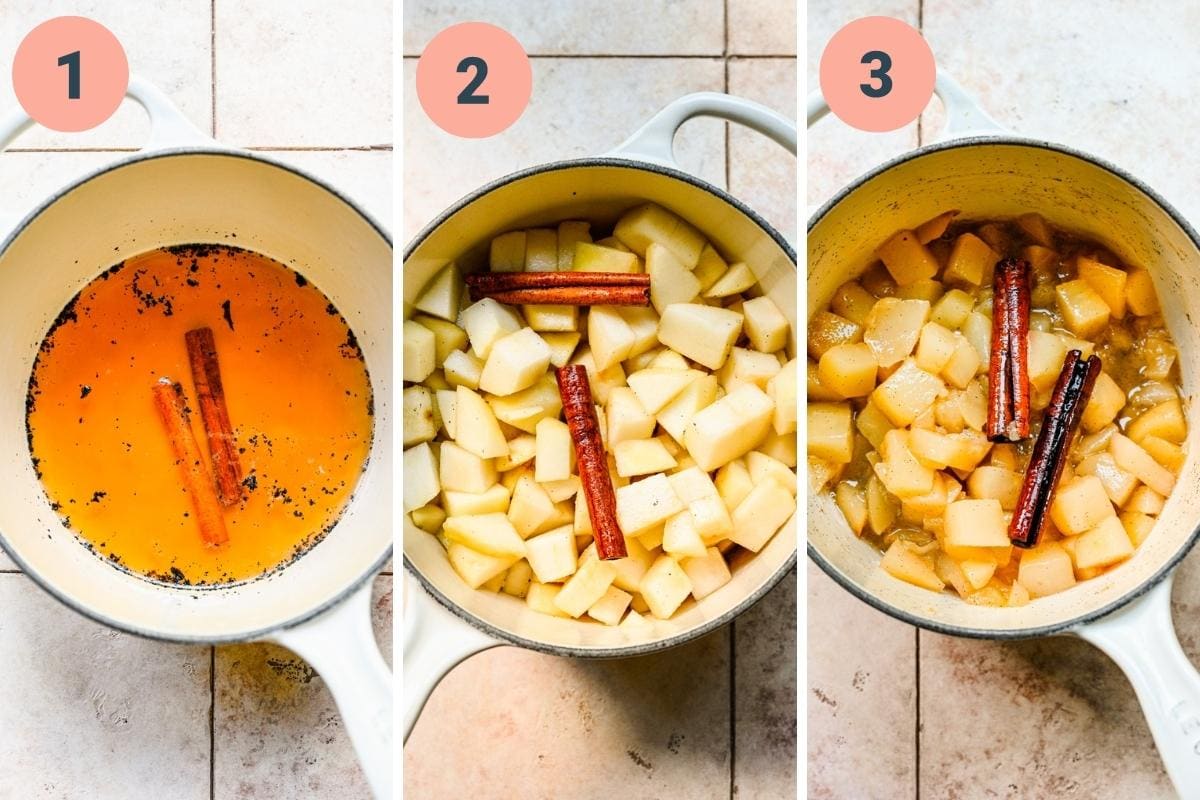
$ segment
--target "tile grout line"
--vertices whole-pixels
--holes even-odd
[[[216,700],[215,693],[215,645],[210,645],[210,679],[209,683],[210,695],[209,729],[210,741],[210,762],[209,766],[210,788],[210,800],[215,800],[215,704]]]
[[[577,60],[600,59],[621,59],[634,60],[638,59],[655,60],[677,59],[682,60],[719,60],[727,57],[742,60],[797,59],[797,55],[793,53],[760,53],[730,54],[724,51],[720,53],[704,54],[645,54],[632,53],[628,54],[610,53],[582,54],[527,54],[530,59]],[[419,55],[404,55],[401,60],[414,61],[419,60]]]

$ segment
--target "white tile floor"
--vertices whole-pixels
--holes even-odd
[[[809,796],[833,799],[937,797],[1135,797],[1157,800],[1173,797],[1130,685],[1113,663],[1089,646],[1071,638],[1007,644],[953,639],[917,631],[867,607],[809,566]],[[1200,68],[1200,56],[1187,43],[1200,34],[1200,10],[1192,5],[1016,1],[1002,4],[979,0],[826,0],[809,4],[807,88],[815,88],[820,49],[843,23],[867,14],[884,14],[920,24],[940,64],[978,98],[996,120],[1020,133],[1065,142],[1113,160],[1156,187],[1194,221],[1200,213],[1193,168],[1200,113],[1191,100],[1187,77]],[[918,144],[917,123],[886,136],[856,132],[828,117],[809,135],[809,204],[819,204],[858,174]],[[1186,652],[1200,665],[1200,554],[1193,553],[1180,570],[1174,593],[1176,621]],[[927,143],[939,134],[942,116],[936,100],[920,121],[920,138]],[[1103,53],[1103,69],[1079,69]]]
[[[795,654],[795,577],[791,576],[735,625],[663,655],[606,663],[575,662],[511,648],[499,648],[474,657],[455,669],[435,691],[404,751],[406,796],[428,800],[474,796],[549,798],[791,798],[796,781]],[[405,55],[417,56],[430,36],[456,20],[492,21],[513,33],[533,56],[534,98],[523,118],[507,132],[481,142],[453,139],[430,124],[414,97],[415,58],[405,58],[405,154],[403,239],[408,240],[450,203],[493,178],[549,160],[597,154],[615,146],[660,107],[686,91],[727,90],[765,102],[786,114],[795,114],[794,6],[789,2],[728,2],[728,28],[723,0],[683,0],[660,4],[617,1],[601,5],[577,0],[512,4],[498,0],[410,1],[405,4]],[[757,135],[705,119],[686,124],[675,142],[683,166],[744,199],[787,235],[795,236],[796,159]]]
[[[116,633],[86,620],[52,600],[0,554],[0,732],[0,798],[107,800],[159,797],[219,800],[248,797],[365,798],[368,792],[327,690],[288,651],[262,645],[211,648],[166,645]],[[296,165],[335,185],[390,228],[393,213],[391,163],[391,2],[359,0],[334,6],[320,1],[255,3],[233,0],[86,2],[14,0],[0,4],[0,74],[9,74],[8,58],[25,32],[52,15],[75,13],[95,18],[111,28],[125,45],[133,70],[159,85],[200,129],[214,132],[227,143],[265,149],[270,156]],[[140,110],[130,103],[95,131],[71,136],[31,131],[15,151],[0,156],[0,222],[24,213],[56,187],[112,160],[114,153],[81,151],[138,148],[148,128]],[[392,625],[391,568],[375,581],[375,633],[390,654]],[[14,105],[8,80],[0,81],[0,111]]]

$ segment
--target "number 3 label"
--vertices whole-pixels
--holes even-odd
[[[446,132],[463,138],[486,138],[502,132],[518,120],[529,103],[532,90],[532,71],[528,58],[519,42],[504,30],[486,23],[471,22],[452,26],[437,34],[424,49],[417,66],[417,95],[423,110],[433,123]]]
[[[901,20],[885,17],[866,17],[851,22],[836,33],[826,46],[820,60],[820,84],[823,96],[831,111],[845,123],[862,130],[876,132],[895,130],[914,121],[931,100],[936,76],[936,66],[931,49],[917,30]]]
[[[12,70],[14,91],[23,109],[38,123],[53,130],[68,132],[84,131],[99,125],[112,116],[123,100],[128,86],[129,70],[125,52],[113,34],[97,22],[81,17],[57,17],[39,25],[22,40],[14,57]]]

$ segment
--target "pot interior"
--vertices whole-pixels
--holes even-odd
[[[883,610],[917,624],[958,634],[989,636],[1021,636],[1050,632],[1127,599],[1186,552],[1200,520],[1200,470],[1196,458],[1198,427],[1196,377],[1200,372],[1200,340],[1192,314],[1200,297],[1200,250],[1190,234],[1157,199],[1131,181],[1089,158],[1035,142],[977,140],[952,144],[904,159],[858,184],[820,213],[808,236],[808,317],[827,306],[838,286],[862,273],[876,259],[873,251],[898,229],[911,228],[946,210],[960,209],[962,219],[1007,218],[1033,210],[1055,225],[1100,242],[1128,264],[1147,268],[1153,277],[1167,323],[1179,351],[1186,414],[1190,422],[1187,462],[1154,530],[1129,561],[1095,579],[1084,581],[1066,591],[1014,608],[974,607],[949,592],[935,593],[897,580],[879,568],[880,554],[872,545],[855,537],[829,493],[808,494],[810,553],[831,576]]]
[[[7,496],[0,506],[0,535],[8,552],[58,598],[99,620],[133,632],[180,640],[228,640],[248,637],[311,614],[340,596],[383,563],[391,546],[391,245],[388,238],[346,200],[292,169],[247,155],[222,152],[175,152],[127,159],[75,185],[34,213],[0,252],[0,297],[13,298],[0,318],[0,472]],[[363,349],[375,397],[374,433],[370,461],[342,518],[319,544],[284,569],[248,583],[221,588],[169,587],[121,571],[87,550],[54,514],[31,464],[25,428],[25,395],[34,357],[52,321],[79,290],[104,269],[128,257],[164,246],[197,242],[230,245],[253,250],[293,267],[324,292],[345,316]]]
[[[796,298],[797,280],[794,258],[760,223],[705,185],[663,170],[642,168],[628,162],[605,160],[561,164],[505,179],[452,210],[419,236],[406,258],[404,268],[404,315],[411,316],[411,303],[423,285],[448,261],[456,261],[465,272],[486,269],[489,239],[511,229],[556,224],[563,219],[588,220],[597,228],[611,227],[621,212],[641,203],[655,202],[693,223],[727,259],[747,261],[763,287],[793,324],[793,338],[787,349],[795,353]],[[472,590],[454,573],[437,538],[415,527],[406,513],[404,517],[404,554],[407,562],[452,610],[518,644],[551,651],[603,656],[625,655],[673,645],[721,624],[770,589],[794,561],[796,545],[795,517],[755,556],[743,551],[731,564],[734,579],[699,603],[689,601],[673,618],[630,629],[552,617],[530,610],[523,600],[499,593]]]

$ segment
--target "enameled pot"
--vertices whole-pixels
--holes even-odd
[[[797,133],[793,122],[756,103],[712,92],[684,96],[663,109],[621,146],[601,157],[549,163],[510,175],[480,189],[455,204],[416,237],[406,252],[404,270],[404,316],[412,314],[411,300],[436,270],[452,259],[469,272],[485,266],[490,238],[514,228],[556,224],[562,219],[586,219],[598,226],[611,226],[621,212],[646,201],[657,203],[687,219],[709,238],[720,253],[750,263],[764,290],[796,326],[797,280],[794,249],[768,223],[728,193],[683,171],[673,160],[672,142],[679,126],[695,116],[711,116],[738,122],[765,134],[795,153]],[[413,577],[406,585],[404,669],[406,739],[433,686],[466,656],[495,645],[510,644],[562,656],[613,658],[653,653],[688,641],[724,625],[768,592],[794,566],[796,555],[795,517],[755,556],[744,552],[734,560],[732,581],[698,603],[691,604],[670,620],[657,620],[644,628],[612,627],[536,614],[521,600],[506,595],[472,590],[454,573],[437,538],[417,529],[404,515],[404,564]],[[788,350],[795,353],[794,336]]]
[[[391,555],[391,504],[392,246],[387,232],[350,201],[313,177],[262,156],[221,146],[194,128],[159,90],[134,77],[127,93],[149,112],[152,128],[148,146],[62,188],[9,229],[0,247],[0,296],[6,300],[0,319],[0,481],[6,489],[0,508],[0,544],[27,575],[64,604],[100,623],[130,633],[166,641],[209,644],[257,640],[277,642],[300,654],[322,675],[339,706],[375,795],[391,797],[392,730],[391,674],[376,645],[370,622],[371,580]],[[223,588],[171,587],[121,571],[84,548],[53,511],[32,466],[26,437],[24,399],[34,357],[54,318],[81,288],[114,262],[160,247],[195,242],[237,245],[295,265],[336,304],[356,333],[370,372],[376,401],[371,459],[342,518],[322,541],[290,565],[260,579]],[[32,124],[24,113],[0,121],[0,151]]]
[[[1004,218],[1035,211],[1054,224],[1102,243],[1126,263],[1147,267],[1152,275],[1169,329],[1178,345],[1186,414],[1190,422],[1187,462],[1152,534],[1128,562],[1099,577],[1018,608],[969,605],[950,593],[936,593],[901,582],[879,569],[879,552],[853,534],[828,492],[808,495],[808,555],[832,578],[861,599],[895,618],[936,632],[969,637],[1009,639],[1059,634],[1073,634],[1095,644],[1117,661],[1134,685],[1171,778],[1182,797],[1200,798],[1200,676],[1181,650],[1170,615],[1171,571],[1195,543],[1200,527],[1200,407],[1195,384],[1200,371],[1200,335],[1193,318],[1200,305],[1200,240],[1190,225],[1153,190],[1113,164],[1066,146],[1010,135],[994,122],[947,76],[939,73],[936,90],[946,106],[948,125],[942,141],[920,148],[876,168],[843,189],[811,217],[808,228],[808,318],[828,304],[837,286],[863,272],[873,262],[875,249],[898,229],[910,228],[948,209],[959,209],[964,218]],[[809,126],[828,110],[819,95],[808,103]]]

